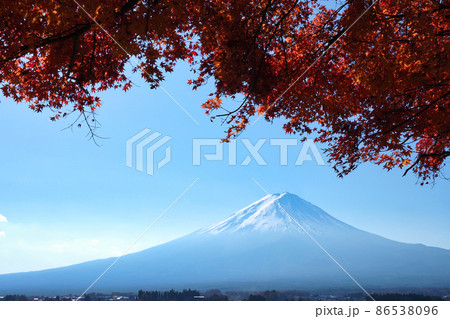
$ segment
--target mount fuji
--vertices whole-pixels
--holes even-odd
[[[318,207],[292,194],[282,193],[267,196],[218,223],[172,241],[135,253],[123,256],[90,290],[100,292],[182,288],[238,290],[287,289],[315,290],[320,289],[357,289],[356,285],[343,270],[347,271],[366,289],[443,287],[450,288],[450,250],[421,245],[396,242],[355,228],[334,218]],[[24,293],[29,294],[79,294],[95,280],[116,258],[107,258],[59,268],[30,272],[0,275],[0,294]]]

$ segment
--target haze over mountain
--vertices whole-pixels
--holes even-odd
[[[394,241],[357,229],[334,218],[316,206],[291,193],[269,195],[216,224],[170,242],[135,253],[124,256],[91,290],[100,292],[190,288],[203,289],[217,288],[225,290],[296,289],[310,290],[315,289],[343,289],[358,288],[355,284],[318,246],[310,237],[314,237],[347,271],[367,289],[383,288],[432,287],[450,287],[450,250],[415,244],[407,244]],[[79,294],[95,280],[115,259],[110,258],[59,268],[32,272],[0,275],[0,294],[13,293],[40,294]]]

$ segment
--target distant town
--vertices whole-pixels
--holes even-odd
[[[77,295],[33,296],[19,294],[15,294],[0,296],[0,301],[78,301],[117,301],[359,301],[370,300],[365,294],[357,292],[316,293],[297,290],[269,290],[256,292],[254,291],[232,291],[222,292],[218,289],[214,289],[203,292],[197,290],[187,289],[180,291],[175,290],[163,291],[154,290],[150,291],[141,290],[138,292],[120,292],[102,293],[94,292],[86,294],[81,297]],[[417,290],[381,290],[370,294],[378,301],[450,301],[450,289],[423,289]]]

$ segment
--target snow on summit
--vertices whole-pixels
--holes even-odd
[[[307,232],[318,233],[326,227],[350,227],[334,218],[316,206],[302,199],[296,195],[284,192],[286,193],[268,195],[237,212],[228,218],[218,223],[204,229],[199,232],[204,233],[217,234],[225,232],[248,231],[258,231],[263,232],[270,231],[275,232],[280,231],[284,231],[304,232],[295,222],[296,220]]]

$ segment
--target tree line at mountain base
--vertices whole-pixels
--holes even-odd
[[[173,289],[168,291],[160,291],[156,290],[150,291],[139,290],[138,294],[130,293],[118,293],[106,294],[93,292],[85,295],[79,300],[84,301],[225,301],[232,300],[255,301],[340,301],[372,300],[359,293],[342,295],[313,295],[303,291],[284,291],[272,290],[248,292],[241,291],[239,292],[235,291],[222,293],[220,290],[216,289],[209,290],[203,293],[197,290],[187,289],[179,291]],[[440,296],[415,293],[373,293],[372,296],[376,301],[440,301],[449,300],[448,296]],[[62,296],[29,296],[22,294],[12,294],[4,296],[0,296],[0,301],[69,301],[78,298],[72,295]]]
[[[428,296],[420,294],[416,294],[412,293],[408,294],[388,293],[386,294],[372,294],[372,296],[375,300],[380,301],[443,301],[444,299],[438,296]],[[370,301],[371,300],[368,296],[365,300]]]

